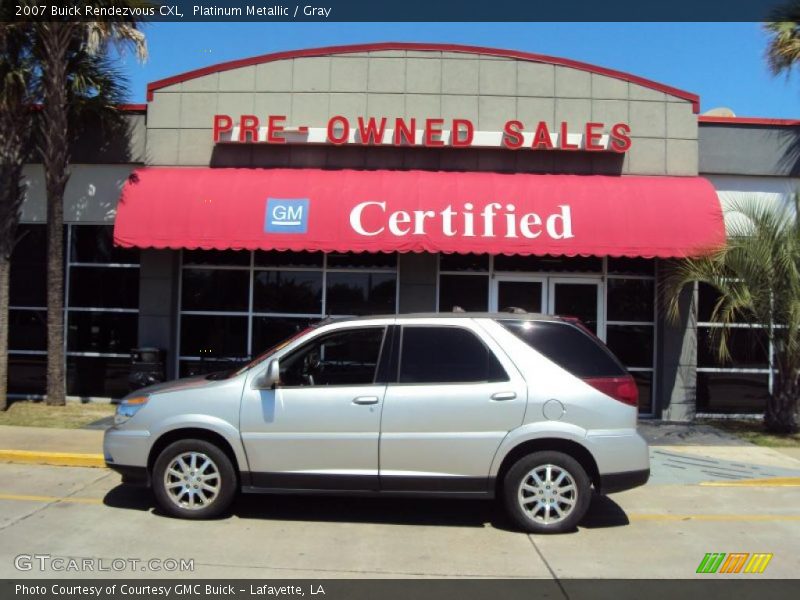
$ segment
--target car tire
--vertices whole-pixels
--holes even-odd
[[[155,462],[151,478],[154,494],[160,508],[169,515],[187,519],[206,519],[218,516],[228,509],[235,497],[238,485],[236,471],[230,458],[217,446],[204,440],[194,439],[186,439],[173,442],[161,452]]]
[[[584,468],[571,456],[557,451],[540,451],[522,457],[508,470],[503,481],[503,499],[506,511],[514,523],[522,530],[531,533],[561,533],[574,530],[587,511],[591,500],[591,482]]]

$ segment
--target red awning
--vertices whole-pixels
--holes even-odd
[[[401,171],[374,171],[295,169],[151,168],[137,170],[124,186],[114,230],[115,243],[125,247],[347,251],[441,252],[540,255],[580,255],[644,257],[681,257],[699,254],[721,246],[726,238],[718,195],[706,179],[690,177],[631,177]]]

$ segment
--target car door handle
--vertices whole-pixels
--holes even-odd
[[[353,404],[362,405],[373,405],[379,403],[379,397],[375,396],[359,396],[352,400]]]
[[[516,398],[516,393],[511,391],[507,392],[498,392],[491,395],[491,400],[498,401],[512,400]]]

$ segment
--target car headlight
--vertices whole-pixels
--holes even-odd
[[[114,419],[115,426],[126,422],[138,412],[148,402],[149,398],[148,396],[140,396],[125,399],[121,401],[117,408]]]

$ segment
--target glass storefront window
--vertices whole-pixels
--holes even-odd
[[[47,313],[43,310],[30,310],[10,309],[9,314],[9,348],[13,350],[29,350],[45,351],[47,347]]]
[[[440,275],[439,282],[439,312],[451,312],[454,306],[458,306],[467,311],[484,311],[488,310],[489,290],[489,276],[463,275],[451,275]]]
[[[606,344],[626,367],[633,367],[652,368],[653,364],[654,340],[654,329],[652,325],[608,325],[606,329]]]
[[[326,286],[326,296],[327,310],[332,314],[350,314],[357,315],[394,313],[396,302],[396,275],[392,273],[337,272],[328,272]]]
[[[67,395],[119,398],[128,392],[130,350],[137,345],[138,332],[139,278],[139,250],[113,247],[113,226],[95,225],[67,225],[64,234],[65,264],[65,332],[67,344]],[[46,255],[47,241],[45,225],[22,225],[19,229],[20,239],[12,256],[10,288],[11,303],[9,335],[9,393],[17,395],[44,395],[46,387]]]
[[[769,369],[768,344],[766,334],[763,329],[739,328],[731,328],[728,333],[727,346],[732,358],[725,362],[720,361],[718,354],[719,339],[715,333],[714,328],[699,326],[698,331],[698,367],[725,368],[748,368]]]
[[[284,267],[323,268],[324,254],[321,252],[303,252],[281,251],[255,251],[254,262],[255,266]]]
[[[113,245],[113,228],[108,226],[94,225],[81,225],[72,227],[70,238],[70,253],[69,260],[73,263],[109,263],[139,265],[139,250],[123,248]]]
[[[704,413],[759,413],[764,411],[769,393],[769,375],[765,373],[747,373],[725,371],[721,372],[697,372],[697,411]]]
[[[756,413],[764,411],[771,387],[770,356],[772,352],[764,327],[750,327],[746,317],[739,319],[736,327],[730,327],[727,345],[731,356],[729,360],[720,361],[717,350],[719,339],[712,335],[718,326],[711,322],[712,312],[721,295],[713,286],[699,282],[697,286],[698,311],[697,346],[697,411],[701,413]]]
[[[118,354],[127,354],[137,345],[138,329],[138,315],[134,313],[81,311],[70,311],[67,325],[68,331],[67,339],[69,351]]]
[[[128,378],[130,370],[130,357],[107,357],[67,356],[67,394],[72,396],[121,398],[129,392]]]
[[[607,262],[607,270],[608,274],[621,275],[634,275],[655,276],[655,261],[651,259],[640,258],[614,257],[608,257]]]
[[[45,225],[20,225],[17,231],[18,241],[14,248],[11,259],[9,291],[10,295],[10,305],[18,307],[44,307],[46,303],[47,284],[46,279],[46,250],[47,246],[46,229]]]
[[[250,265],[251,255],[250,251],[218,250],[184,250],[182,253],[184,266],[194,265],[215,266],[242,266],[246,267]]]
[[[515,256],[495,255],[494,260],[494,270],[514,272],[526,271],[531,272],[592,272],[601,273],[603,269],[603,259],[596,257],[574,257],[552,256]]]
[[[20,395],[43,396],[46,392],[46,354],[17,354],[10,352],[8,360],[8,395]]]
[[[230,312],[247,310],[249,303],[249,282],[250,274],[248,270],[228,270],[216,269],[184,268],[182,274],[181,303],[182,310],[191,311],[223,311]]]
[[[261,353],[293,335],[305,329],[312,323],[313,319],[295,318],[265,317],[254,317],[253,320],[252,346],[253,350],[252,354],[256,355]]]
[[[396,269],[397,265],[397,255],[392,253],[374,253],[363,252],[359,253],[332,253],[327,256],[327,268],[351,268],[374,269]]]
[[[607,282],[607,320],[614,321],[654,322],[654,280],[644,279],[624,279],[610,278]]]
[[[181,286],[179,369],[181,374],[201,373],[228,368],[232,358],[239,361],[256,354],[326,316],[395,313],[397,304],[397,254],[341,253],[262,251],[236,253],[215,251],[207,258],[201,250],[183,251]]]
[[[481,272],[489,270],[490,259],[489,255],[483,254],[439,254],[440,264],[440,271],[472,271]]]
[[[292,313],[301,313],[320,314],[322,310],[322,271],[256,271],[254,278],[253,307],[255,312]]]
[[[74,266],[70,266],[69,297],[69,307],[98,308],[125,308],[134,309],[138,307],[139,301],[139,272],[137,268],[113,268]]]

